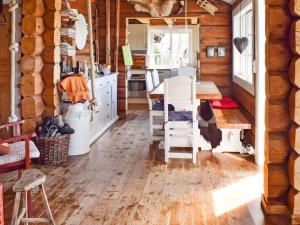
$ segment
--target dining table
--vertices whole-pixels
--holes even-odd
[[[196,83],[196,97],[197,99],[206,100],[220,100],[222,99],[222,95],[215,83],[212,81],[200,81]],[[149,95],[151,99],[163,99],[164,97],[164,83],[163,81],[160,85],[153,89],[153,90]]]

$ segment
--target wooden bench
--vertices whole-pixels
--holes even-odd
[[[212,150],[215,152],[239,152],[243,151],[243,146],[241,140],[241,131],[243,130],[247,130],[251,129],[251,124],[249,121],[239,109],[212,109],[215,119],[217,127],[222,130],[222,138],[221,145],[216,148]]]

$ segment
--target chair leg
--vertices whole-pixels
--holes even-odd
[[[152,146],[153,142],[153,133],[154,135],[153,128],[153,116],[151,112],[150,111],[149,123],[149,127],[150,131],[149,129],[150,135],[149,134],[150,138],[150,143]]]
[[[198,149],[194,144],[193,149],[193,157],[192,155],[193,164],[196,164],[197,162],[197,155]]]
[[[40,185],[40,189],[42,196],[44,204],[46,211],[49,221],[49,222],[51,225],[55,225],[55,223],[53,217],[48,201],[45,190],[43,185],[44,184]]]
[[[21,192],[16,192],[15,200],[14,205],[12,216],[11,223],[11,225],[18,225],[18,221],[17,221],[19,210],[21,196]]]
[[[165,139],[165,163],[168,163],[169,162],[169,158],[170,146],[170,141],[168,136],[166,134]]]
[[[24,207],[26,211],[25,212],[25,218],[29,218],[28,211],[28,193],[26,192],[24,192],[23,205],[23,209]],[[23,224],[28,225],[27,221],[26,223]]]
[[[25,194],[27,194],[27,202],[28,216],[30,219],[33,215],[32,210],[32,195],[31,191],[29,191]]]

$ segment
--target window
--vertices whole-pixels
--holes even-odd
[[[233,38],[240,37],[247,37],[249,40],[249,44],[246,50],[241,54],[239,52],[234,46],[233,48],[233,81],[238,84],[242,87],[249,92],[254,95],[254,76],[253,72],[254,52],[254,30],[253,9],[253,5],[252,0],[246,0],[241,3],[241,5],[237,6],[233,13]]]
[[[176,68],[182,65],[186,65],[192,63],[192,30],[183,28],[167,28],[154,28],[150,29],[149,36],[149,42],[148,40],[149,46],[148,51],[150,63],[150,67],[156,68],[165,67],[169,67]]]

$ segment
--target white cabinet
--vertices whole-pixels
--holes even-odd
[[[102,77],[95,79],[95,83],[96,95],[98,100],[100,104],[99,112],[93,112],[91,116],[90,129],[90,144],[97,140],[106,130],[118,120],[117,109],[117,79],[118,73],[113,73],[113,74]]]
[[[128,41],[131,50],[147,50],[148,40],[148,24],[129,24],[128,27]]]

